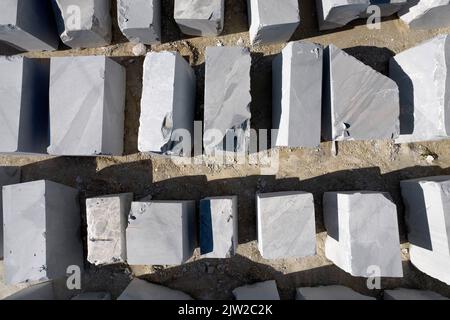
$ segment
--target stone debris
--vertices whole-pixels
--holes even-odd
[[[138,140],[138,147],[141,152],[153,152],[157,153],[182,155],[191,156],[190,150],[183,150],[192,146],[194,135],[194,123],[196,88],[196,79],[194,71],[182,56],[175,52],[152,52],[147,54],[144,62],[143,81],[143,90],[141,104],[141,110]]]
[[[273,60],[273,103],[272,112],[273,128],[278,130],[276,136],[272,137],[274,146],[287,147],[309,147],[314,148],[319,146],[321,138],[322,81],[323,73],[323,51],[322,46],[302,41],[291,42],[283,49],[282,53]]]
[[[110,58],[103,56],[85,56],[81,57],[56,57],[51,59],[50,92],[50,145],[47,152],[52,155],[81,156],[114,155],[119,156],[123,153],[126,74],[125,68]]]
[[[89,292],[85,293],[82,293],[75,296],[70,300],[89,301],[103,301],[112,300],[111,295],[110,293],[104,292]]]
[[[148,282],[143,280],[137,279],[133,279],[126,289],[122,293],[117,300],[193,300],[190,296],[180,291],[171,289],[166,287]]]
[[[211,0],[207,1],[201,0],[175,0],[174,9],[174,18],[183,33],[188,35],[197,36],[217,36],[222,33],[224,26],[225,2],[224,0]]]
[[[339,285],[332,285],[330,286],[308,287],[297,288],[296,293],[296,300],[377,300],[374,298],[369,296],[363,295],[347,287]]]
[[[403,277],[396,204],[391,201],[389,194],[377,192],[325,192],[323,202],[324,219],[327,232],[327,236],[325,244],[325,256],[338,267],[354,276],[367,278],[375,272],[380,277]]]
[[[449,299],[437,293],[431,291],[425,290],[419,290],[403,288],[400,288],[392,290],[384,290],[383,300],[447,300]]]
[[[4,259],[3,258],[3,216],[2,193],[1,191],[4,185],[5,186],[20,183],[21,172],[19,167],[0,167],[0,260]]]
[[[54,287],[52,281],[49,281],[37,284],[36,284],[21,290],[5,298],[4,300],[16,300],[18,301],[23,300],[28,301],[47,300],[56,300],[55,295]]]
[[[269,281],[261,282],[236,288],[233,290],[233,294],[236,300],[251,300],[255,301],[274,300],[281,300],[278,292],[277,285],[275,280],[271,280]]]
[[[430,29],[441,28],[450,26],[450,0],[431,0],[423,1],[414,0],[416,1],[411,1],[398,12],[399,18],[404,22],[412,29]]]

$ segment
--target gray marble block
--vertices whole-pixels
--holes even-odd
[[[86,292],[77,295],[72,298],[71,300],[88,301],[105,301],[112,300],[111,295],[110,293],[104,292]]]
[[[450,176],[438,176],[401,181],[401,190],[404,203],[405,203],[406,223],[408,230],[408,239],[410,243],[410,248],[409,250],[411,263],[423,272],[430,276],[450,285],[450,250]]]
[[[21,171],[19,167],[0,167],[0,260],[3,259],[3,214],[2,195],[1,191],[3,187],[9,185],[16,184],[20,182],[21,175]]]
[[[128,224],[128,217],[133,199],[133,193],[122,194],[91,198],[86,200],[87,236],[88,242],[88,255],[87,260],[96,265],[105,265],[126,262],[126,228]]]
[[[205,153],[209,155],[220,151],[237,152],[244,152],[248,149],[250,137],[250,121],[251,115],[250,108],[251,100],[250,89],[251,83],[250,79],[251,59],[250,53],[247,48],[239,47],[207,47],[206,52],[205,91],[204,118],[204,145]]]
[[[197,36],[217,36],[222,33],[224,26],[225,2],[224,0],[211,0],[207,1],[203,0],[175,0],[174,7],[174,18],[183,33],[188,35]]]
[[[281,1],[265,0],[247,0],[248,6],[248,11],[250,30],[250,40],[252,44],[262,44],[260,45],[286,42],[290,39],[300,24],[300,13],[298,0],[285,0]]]
[[[263,258],[268,259],[299,258],[316,254],[315,217],[313,194],[302,192],[280,192],[275,193],[257,194],[256,198],[257,216],[257,232],[258,248]]]
[[[296,300],[377,300],[374,298],[369,296],[363,295],[347,287],[339,285],[329,285],[331,286],[307,287],[297,288],[296,293]]]
[[[324,51],[324,67],[326,71],[324,77],[324,96],[322,122],[322,132],[325,140],[333,141],[356,140],[389,139],[397,138],[400,130],[399,117],[400,113],[399,92],[397,84],[392,80],[376,71],[333,45],[331,45]]]
[[[111,0],[51,0],[53,5],[53,9],[55,16],[60,37],[64,44],[72,48],[92,48],[105,46],[110,44],[112,39],[112,21],[110,12],[111,8]]]
[[[193,300],[190,296],[180,291],[171,289],[166,287],[148,282],[143,280],[137,279],[133,279],[128,286],[122,293],[117,300]]]
[[[50,92],[50,145],[47,153],[54,155],[79,156],[115,155],[122,155],[123,151],[124,129],[124,119],[126,80],[126,73],[125,68],[110,58],[103,56],[86,56],[82,57],[60,57],[51,59]]]
[[[139,151],[181,155],[186,152],[189,157],[191,152],[183,149],[185,141],[190,140],[190,146],[193,143],[196,87],[196,79],[195,74],[187,61],[179,54],[175,52],[152,52],[147,54],[144,62],[143,81],[143,86],[138,144]]]
[[[27,301],[40,301],[45,300],[47,301],[52,300],[56,300],[54,288],[52,281],[46,281],[46,282],[35,284],[27,288],[21,290],[12,295],[8,296],[5,300],[22,301],[22,300]]]
[[[201,255],[206,258],[229,258],[235,255],[238,243],[238,199],[236,195],[231,197],[214,197],[201,200],[200,205],[200,245]]]
[[[400,288],[392,290],[384,290],[383,300],[414,300],[416,301],[419,300],[447,300],[449,299],[439,294],[432,291],[424,290],[419,290],[403,288]]]
[[[0,153],[46,153],[49,139],[48,134],[48,119],[49,99],[48,95],[49,83],[50,61],[47,59],[32,59],[19,56],[9,57],[0,56],[0,133]]]
[[[273,104],[272,111],[273,129],[277,129],[278,131],[272,142],[274,146],[289,147],[309,147],[314,148],[319,146],[321,138],[322,81],[323,73],[323,51],[322,46],[302,41],[290,42],[283,50],[273,61]]]
[[[132,42],[139,42],[148,45],[157,44],[161,43],[161,0],[117,0],[118,19],[119,27],[122,33]]]
[[[428,29],[441,28],[450,26],[450,0],[428,0],[426,1],[412,0],[398,12],[400,19],[408,25],[412,29]]]
[[[361,277],[370,277],[371,275],[383,277],[403,277],[396,204],[392,202],[388,193],[362,191],[360,192],[325,192],[323,202],[323,210],[327,236],[325,244],[325,256],[338,267],[354,276]]]
[[[398,54],[390,60],[390,77],[398,84],[400,91],[400,136],[395,142],[404,143],[440,140],[448,138],[450,134],[450,36],[446,35],[440,35]]]
[[[276,281],[270,280],[271,281],[266,281],[240,287],[234,289],[233,294],[236,300],[245,300],[262,301],[266,300],[269,301],[280,300],[280,298],[277,287]]]
[[[20,50],[31,51],[52,51],[58,49],[59,41],[54,22],[50,6],[47,0],[2,0],[0,3],[0,41],[3,41]]]
[[[83,252],[80,233],[80,210],[77,190],[54,182],[42,180],[3,187],[4,229],[4,256],[5,282],[9,284],[65,278],[68,266],[77,266],[83,270]]]
[[[180,265],[187,261],[192,255],[197,243],[195,201],[153,201],[149,202],[133,202],[131,208],[129,219],[129,224],[126,232],[127,246],[127,257],[129,265]]]

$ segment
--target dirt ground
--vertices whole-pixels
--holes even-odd
[[[113,44],[105,48],[78,50],[63,49],[57,52],[41,54],[28,53],[27,56],[104,55],[113,56],[127,68],[127,100],[126,109],[125,156],[88,158],[33,156],[0,156],[0,165],[22,166],[22,181],[47,179],[78,188],[81,193],[81,204],[84,218],[84,201],[86,197],[123,192],[134,192],[136,200],[150,194],[155,199],[181,200],[201,198],[218,195],[239,195],[239,242],[238,255],[228,260],[201,260],[197,253],[189,263],[177,267],[155,266],[112,266],[99,268],[87,264],[83,284],[83,291],[109,291],[116,297],[126,286],[133,275],[183,291],[199,299],[232,299],[231,290],[238,286],[258,281],[276,279],[282,299],[294,298],[295,287],[337,284],[343,284],[368,295],[379,296],[381,291],[368,291],[365,279],[353,277],[334,266],[324,256],[325,233],[322,216],[321,199],[324,191],[361,190],[385,191],[390,193],[397,204],[403,255],[404,279],[382,279],[382,288],[406,287],[430,289],[450,297],[450,287],[418,271],[408,260],[408,245],[405,234],[404,213],[399,188],[399,180],[434,175],[450,174],[450,141],[397,145],[390,141],[349,142],[339,143],[337,156],[331,150],[331,143],[325,142],[317,149],[281,149],[279,153],[280,165],[278,173],[269,175],[261,173],[260,167],[253,165],[179,165],[166,157],[138,154],[137,149],[143,58],[132,56],[132,44],[128,43],[115,24]],[[315,194],[318,253],[315,257],[269,261],[262,259],[256,247],[256,233],[255,192],[302,190]],[[450,28],[430,31],[411,31],[394,16],[384,19],[379,30],[369,30],[361,20],[343,29],[318,32],[314,0],[304,0],[300,3],[302,23],[292,40],[306,40],[326,45],[332,43],[384,74],[388,73],[387,64],[390,57],[440,33],[450,32]],[[202,120],[202,112],[204,81],[204,54],[206,46],[227,45],[249,45],[246,0],[227,0],[225,28],[223,35],[216,38],[189,38],[181,34],[173,19],[173,0],[163,0],[163,44],[150,48],[155,51],[176,50],[187,58],[195,69],[198,79],[197,120]],[[258,130],[271,128],[271,60],[285,45],[278,45],[252,47],[252,127]]]

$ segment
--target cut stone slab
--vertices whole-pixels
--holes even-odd
[[[174,11],[174,18],[183,33],[188,35],[197,36],[217,36],[222,33],[224,26],[225,5],[224,0],[212,0],[208,1],[200,0],[175,0]]]
[[[194,71],[182,56],[175,52],[152,52],[147,54],[144,62],[143,81],[143,91],[141,105],[140,126],[138,139],[139,151],[144,152],[153,152],[157,153],[181,155],[189,152],[183,149],[183,141],[187,140],[186,134],[190,134],[190,140],[193,141],[194,135],[194,123],[196,88],[196,79]]]
[[[328,30],[342,27],[354,20],[359,19],[367,19],[373,12],[367,13],[369,6],[375,5],[380,8],[381,17],[386,17],[392,15],[400,10],[407,2],[407,0],[329,0],[316,0],[316,4],[318,16],[319,26],[319,30]]]
[[[52,51],[58,49],[59,41],[50,5],[46,0],[36,0],[32,1],[26,0],[2,0],[0,3],[0,41],[3,41],[20,50],[31,51]]]
[[[118,300],[193,300],[190,296],[180,291],[171,289],[160,285],[155,284],[142,280],[138,279],[134,279],[119,297]]]
[[[273,140],[274,146],[287,147],[309,147],[314,148],[319,146],[321,138],[322,81],[323,73],[323,51],[322,46],[302,41],[291,42],[283,49],[282,53],[275,58],[273,62],[273,106],[272,110],[273,114],[273,129],[279,130]]]
[[[214,197],[201,200],[200,205],[200,245],[201,255],[206,258],[229,258],[235,255],[238,243],[238,199],[236,195],[231,197]]]
[[[197,242],[196,235],[196,222],[195,201],[154,201],[150,202],[133,202],[131,208],[129,219],[129,224],[126,232],[127,246],[127,257],[129,265],[179,265],[187,261],[192,255]]]
[[[441,28],[450,26],[450,0],[434,0],[422,1],[414,0],[416,1],[411,1],[398,12],[400,19],[408,25],[412,29],[428,29]]]
[[[29,287],[21,290],[12,295],[4,299],[6,300],[29,300],[27,301],[34,300],[55,300],[55,294],[53,285],[52,281],[47,281],[47,282],[36,284]]]
[[[263,258],[269,259],[300,258],[316,254],[315,217],[314,202],[312,194],[304,192],[280,192],[276,193],[257,194],[256,198],[257,216],[257,232],[258,248]]]
[[[19,56],[9,57],[0,56],[0,135],[2,138],[0,141],[0,153],[46,153],[49,139],[48,134],[48,117],[49,99],[48,95],[49,85],[50,61],[47,59],[32,59]]]
[[[93,301],[103,301],[112,300],[111,295],[110,293],[104,292],[86,292],[88,293],[84,293],[77,295],[70,300]]]
[[[104,56],[86,56],[82,57],[59,57],[51,59],[50,92],[50,145],[47,153],[54,155],[79,156],[122,155],[123,151],[126,74],[125,68],[113,60]]]
[[[128,39],[133,42],[139,42],[148,45],[157,44],[161,43],[161,0],[118,0],[117,4],[119,28]]]
[[[261,45],[288,42],[300,24],[300,17],[299,4],[297,0],[285,0],[281,1],[265,0],[247,0],[248,6],[248,11],[250,30],[250,40],[252,44],[263,44]]]
[[[449,299],[437,293],[431,291],[425,290],[420,290],[401,288],[391,290],[385,290],[383,298],[385,300],[447,300]]]
[[[111,5],[111,0],[51,0],[52,2],[58,30],[61,40],[68,46],[72,48],[91,48],[107,46],[111,43],[112,37],[112,21],[110,13]]]
[[[19,183],[21,176],[21,172],[19,167],[0,167],[0,191],[2,190],[3,186],[5,186]],[[3,213],[2,196],[2,192],[0,192],[0,260],[3,259]]]
[[[88,240],[88,261],[96,265],[106,265],[126,262],[126,228],[128,224],[128,217],[133,199],[133,193],[122,194],[86,199],[87,236]]]
[[[250,109],[251,100],[250,89],[251,83],[250,79],[251,59],[250,53],[247,48],[239,47],[207,47],[206,53],[205,90],[204,121],[204,148],[207,155],[214,154],[221,151],[236,152],[244,152],[248,150],[250,135],[250,120],[251,116]]]
[[[377,300],[374,298],[369,296],[363,295],[347,287],[338,285],[333,285],[329,286],[309,287],[297,288],[296,300]]]
[[[83,270],[83,252],[80,234],[80,211],[77,190],[54,182],[42,180],[3,187],[4,229],[4,255],[5,283],[12,284],[34,281],[44,281],[54,279],[65,278],[68,266],[77,266]]]
[[[388,193],[363,191],[359,192],[325,192],[323,206],[325,225],[328,233],[325,244],[325,256],[338,267],[354,276],[361,277],[370,277],[374,272],[373,268],[378,268],[377,275],[383,277],[403,277],[396,204],[392,202]]]
[[[325,140],[334,141],[354,140],[393,139],[398,137],[400,129],[399,118],[400,113],[399,92],[397,84],[392,80],[376,71],[333,45],[330,45],[324,52],[325,61],[324,92],[322,131]]]
[[[448,271],[450,266],[450,176],[437,176],[432,177],[401,181],[401,189],[403,200],[405,204],[406,220],[408,231],[408,239],[410,243],[410,259],[413,265],[426,274],[450,285],[450,275]]]
[[[400,91],[400,136],[395,142],[402,143],[441,140],[450,137],[450,35],[440,35],[432,39],[398,54],[390,60],[390,77],[398,84]]]
[[[257,300],[280,300],[276,282],[274,279],[269,281],[261,282],[245,286],[239,287],[233,290],[233,294],[236,300],[252,300],[256,301]]]

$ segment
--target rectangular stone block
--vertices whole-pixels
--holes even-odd
[[[420,1],[409,1],[398,13],[400,19],[408,25],[412,29],[429,29],[442,28],[450,26],[450,0],[442,0]]]
[[[248,49],[241,47],[207,47],[206,53],[205,90],[204,121],[204,148],[206,154],[213,154],[220,151],[237,152],[245,152],[248,148],[250,137],[250,120],[251,116],[250,109],[251,100],[250,89],[251,83],[250,79],[251,59]]]
[[[143,76],[143,88],[138,143],[140,152],[150,152],[191,156],[191,150],[182,150],[187,148],[191,149],[194,136],[194,119],[195,111],[196,79],[194,71],[182,56],[175,52],[151,52],[145,57]]]
[[[104,292],[86,292],[77,295],[72,298],[71,300],[85,301],[107,301],[112,300],[111,295],[110,293]]]
[[[400,136],[395,142],[403,143],[440,140],[448,138],[450,134],[450,36],[446,35],[440,35],[434,38],[398,54],[390,60],[390,77],[398,84],[400,91]]]
[[[123,151],[124,129],[124,119],[126,80],[126,73],[125,68],[110,58],[103,56],[85,56],[81,57],[60,57],[51,59],[50,92],[50,145],[47,153],[54,155],[79,156],[115,155],[122,155]]]
[[[296,295],[296,300],[376,300],[375,298],[363,295],[347,287],[338,285],[329,285],[331,286],[308,287],[297,288]]]
[[[232,197],[216,197],[203,199],[200,203],[200,244],[201,254],[206,258],[229,258],[235,255],[238,243],[238,200],[236,195]]]
[[[366,191],[356,192],[325,192],[323,202],[323,207],[325,226],[327,230],[327,236],[325,244],[325,256],[338,267],[354,276],[368,278],[373,272],[382,277],[403,277],[396,205],[392,201],[389,194],[385,193]]]
[[[148,45],[157,44],[161,43],[161,0],[118,0],[117,3],[118,17],[119,27],[123,34],[132,42],[139,42]]]
[[[410,243],[410,259],[413,265],[423,272],[445,283],[450,284],[450,275],[448,271],[450,266],[450,176],[438,176],[401,181],[401,189],[403,200],[405,204],[406,222],[408,229],[408,239]]]
[[[49,83],[50,61],[47,59],[32,59],[19,56],[9,57],[0,57],[0,135],[2,138],[0,141],[0,153],[46,153],[49,139],[48,134],[48,119],[49,99],[48,95]]]
[[[126,250],[126,228],[128,224],[128,217],[133,199],[133,193],[120,194],[87,199],[86,204],[87,233],[88,243],[88,261],[96,265],[105,265],[119,263],[125,263],[127,259]]]
[[[5,300],[20,301],[43,301],[56,300],[55,295],[54,289],[52,281],[49,281],[41,283],[35,284],[27,288],[21,290],[5,298]]]
[[[43,281],[62,278],[66,276],[68,266],[77,266],[83,269],[83,252],[80,234],[80,213],[77,190],[54,182],[42,180],[3,187],[4,229],[4,255],[5,283],[12,284],[34,281]]]
[[[133,279],[128,286],[119,297],[118,300],[193,300],[190,296],[180,291],[171,289],[166,287],[148,282],[143,280],[137,279]]]
[[[52,51],[58,49],[59,42],[53,17],[49,3],[45,0],[2,0],[0,3],[0,41],[6,42],[10,45],[20,50],[29,51]]]
[[[256,198],[257,218],[257,237],[259,250],[263,258],[270,259],[299,258],[314,255],[316,251],[315,222],[315,215],[313,195],[309,193],[301,192],[280,192],[276,193],[257,194]]]
[[[3,186],[5,186],[19,183],[21,176],[21,172],[19,167],[0,167],[0,191],[1,191]],[[0,194],[0,260],[3,259],[3,214],[2,195],[2,191]]]
[[[197,36],[217,36],[222,33],[224,26],[225,3],[224,0],[212,0],[208,1],[200,0],[175,0],[174,9],[174,18],[183,33],[188,35]]]
[[[64,44],[72,48],[92,48],[106,46],[110,44],[112,39],[112,21],[110,13],[111,5],[111,0],[52,0],[53,9],[57,24],[59,35]]]
[[[447,300],[449,299],[439,294],[432,291],[424,290],[419,290],[403,288],[400,288],[392,290],[384,290],[383,295],[383,300],[412,300],[416,301],[421,300]]]
[[[129,224],[126,232],[127,242],[127,257],[129,265],[179,265],[185,262],[190,258],[197,243],[196,234],[196,222],[195,201],[153,201],[149,202],[133,202],[131,208],[129,219]]]
[[[276,282],[277,281],[271,280],[269,281],[261,282],[250,285],[240,287],[233,290],[233,294],[236,300],[251,300],[255,301],[260,300],[262,301],[267,300],[280,300]]]
[[[274,146],[287,147],[309,147],[314,148],[319,146],[321,138],[322,81],[323,73],[323,51],[322,46],[302,41],[291,42],[283,49],[282,53],[275,58],[273,62],[273,104],[272,111],[273,129],[277,129],[278,131],[272,142]]]
[[[284,42],[288,42],[300,24],[300,19],[299,4],[297,0],[285,0],[281,1],[265,0],[247,0],[248,6],[248,11],[250,30],[250,40],[252,44],[259,44],[263,45]]]

